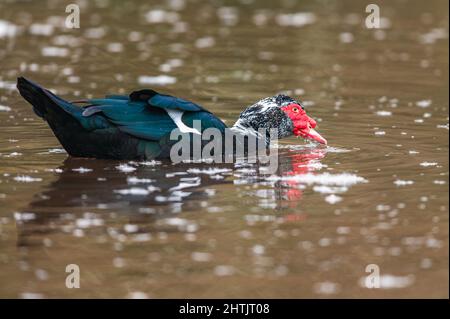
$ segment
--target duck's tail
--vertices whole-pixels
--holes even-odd
[[[20,93],[33,107],[34,112],[39,116],[50,123],[52,117],[67,117],[67,115],[79,119],[82,115],[82,109],[64,100],[37,84],[23,77],[19,77],[17,80],[17,87]]]
[[[37,84],[23,77],[19,77],[17,81],[17,87],[20,93],[33,107],[35,113],[46,121],[62,145],[70,155],[80,155],[79,149],[83,149],[81,146],[80,139],[86,131],[81,124],[83,109],[72,104],[64,100]]]

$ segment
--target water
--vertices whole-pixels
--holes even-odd
[[[371,30],[364,28],[365,8],[359,1],[307,1],[301,4],[291,1],[230,1],[212,4],[180,0],[154,5],[141,1],[131,4],[113,1],[81,1],[81,28],[64,29],[65,1],[47,1],[43,3],[0,1],[0,297],[26,298],[77,297],[292,297],[448,297],[448,122],[448,3],[444,1],[380,1],[383,29]],[[259,171],[257,165],[172,164],[167,162],[123,162],[68,158],[46,124],[34,115],[30,107],[14,90],[15,77],[24,75],[67,98],[102,96],[106,93],[125,93],[144,86],[199,102],[231,126],[243,108],[261,98],[283,91],[304,101],[309,115],[318,120],[320,133],[328,139],[329,147],[318,147],[294,138],[280,141],[278,172],[269,176]],[[78,264],[81,272],[81,289],[68,289],[65,285],[67,264]],[[365,287],[366,267],[373,264],[379,267],[381,289],[369,289]]]

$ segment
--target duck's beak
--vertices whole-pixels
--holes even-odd
[[[313,140],[325,145],[327,145],[327,140],[320,135],[315,129],[311,128],[310,128],[308,133],[305,134],[305,138]]]
[[[315,120],[312,119],[305,115],[308,119],[306,121],[302,121],[298,124],[294,130],[294,134],[297,136],[300,136],[306,139],[312,140],[322,144],[327,145],[327,140],[323,137],[314,129],[317,125]]]

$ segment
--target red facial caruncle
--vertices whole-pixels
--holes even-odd
[[[281,108],[289,117],[292,121],[294,125],[293,131],[294,135],[304,137],[302,138],[313,140],[326,145],[327,143],[326,139],[324,138],[314,129],[317,125],[316,121],[308,116],[301,106],[295,103],[292,103],[288,105]]]

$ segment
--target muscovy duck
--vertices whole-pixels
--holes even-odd
[[[195,120],[201,121],[201,132],[212,127],[224,132],[227,127],[222,121],[207,110],[192,102],[148,89],[135,91],[128,95],[108,95],[104,98],[96,99],[87,99],[70,102],[66,101],[39,85],[23,77],[18,77],[17,86],[20,93],[33,107],[34,112],[48,123],[57,138],[69,155],[76,157],[135,160],[168,158],[172,144],[169,138],[171,131],[178,128],[182,133],[201,133],[192,126]],[[260,100],[243,111],[231,129],[243,135],[255,134],[260,129],[277,129],[279,139],[294,135],[326,144],[326,140],[314,130],[316,122],[307,116],[301,103],[285,95],[277,95]],[[270,142],[266,135],[267,146]]]

